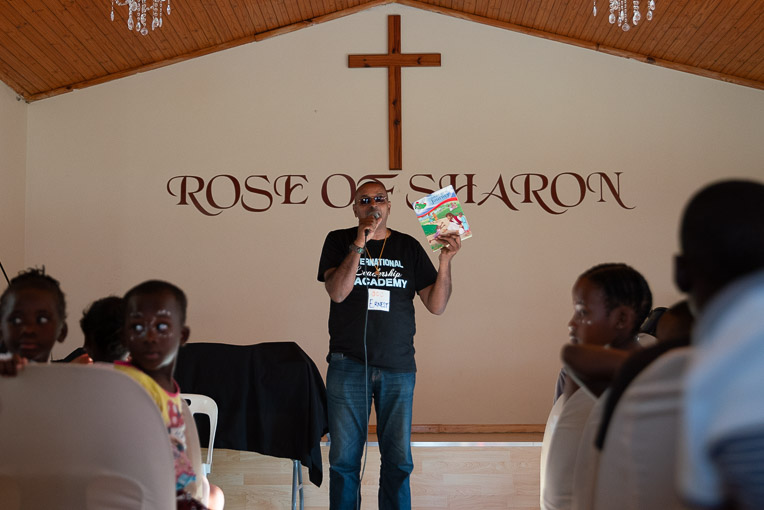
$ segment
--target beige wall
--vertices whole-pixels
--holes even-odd
[[[671,255],[676,252],[675,229],[682,205],[693,191],[710,180],[733,175],[763,177],[764,93],[401,6],[387,5],[293,33],[29,105],[27,187],[26,264],[44,264],[63,281],[69,300],[72,327],[89,301],[155,276],[175,281],[189,293],[192,340],[241,344],[294,339],[326,370],[328,296],[316,279],[318,257],[327,230],[353,225],[352,211],[327,207],[321,200],[322,183],[332,174],[387,173],[386,71],[347,68],[347,54],[385,52],[387,14],[401,13],[403,52],[441,52],[443,67],[403,70],[403,171],[395,173],[391,227],[424,238],[403,198],[419,198],[408,181],[416,174],[463,174],[474,174],[474,203],[463,206],[475,232],[454,262],[454,294],[445,316],[433,317],[418,306],[416,423],[544,423],[548,411],[571,310],[570,288],[578,274],[597,262],[626,261],[643,272],[653,287],[657,304],[668,305],[680,297],[671,282]],[[238,205],[208,217],[167,193],[167,181],[176,175],[195,175],[207,180],[228,173],[242,183],[249,175],[305,175],[290,204],[275,203],[267,212],[248,212]],[[620,172],[622,207],[605,192],[605,202],[589,192],[581,204],[553,215],[512,191],[509,180],[523,173],[588,175]],[[572,175],[559,177],[559,200],[572,204],[577,190]],[[515,211],[489,194],[501,175]],[[224,178],[218,178],[213,196],[221,205],[233,200]],[[55,352],[62,356],[82,341],[74,326],[69,340]],[[339,179],[329,187],[333,197],[345,197]],[[263,205],[262,195],[248,193],[248,204]],[[538,196],[551,202],[548,188]]]
[[[24,244],[25,198],[26,132],[26,119],[27,105],[23,102],[17,101],[15,93],[4,84],[0,83],[0,260],[10,279],[24,267]],[[0,288],[5,289],[6,285],[4,278],[0,274]]]

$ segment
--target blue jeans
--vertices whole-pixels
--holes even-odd
[[[378,498],[379,510],[396,509],[407,510],[411,508],[409,477],[413,467],[410,443],[413,397],[416,374],[392,372],[374,367],[368,367],[368,379],[363,364],[347,358],[340,354],[332,353],[326,378],[330,442],[330,510],[348,510],[360,508],[359,486],[362,455],[367,434],[367,426],[373,397],[377,419],[377,429],[381,458],[380,484]],[[368,382],[368,396],[365,390]]]

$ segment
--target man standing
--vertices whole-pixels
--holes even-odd
[[[413,467],[410,445],[413,395],[416,370],[413,341],[415,331],[414,298],[417,293],[427,309],[438,316],[444,312],[451,293],[451,260],[461,247],[460,236],[454,232],[440,236],[443,246],[439,255],[439,267],[436,271],[427,253],[417,241],[409,235],[386,228],[391,206],[386,189],[379,182],[373,181],[360,185],[354,197],[353,212],[358,221],[357,227],[333,231],[327,235],[319,262],[318,280],[324,283],[331,300],[329,320],[330,346],[328,359],[327,386],[330,443],[330,509],[345,510],[360,508],[360,469],[372,399],[375,405],[381,461],[379,497],[379,509],[409,509],[411,505],[409,477]]]

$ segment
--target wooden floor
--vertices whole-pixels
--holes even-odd
[[[416,509],[455,509],[486,510],[499,509],[526,510],[539,508],[539,467],[541,438],[539,434],[469,435],[447,435],[412,436],[412,445],[415,467],[411,477],[412,507]],[[226,499],[226,510],[287,510],[291,508],[292,461],[249,452],[215,449],[210,481],[223,489]],[[376,510],[379,470],[379,451],[372,437],[368,450],[366,470],[362,484],[363,509]],[[307,469],[303,468],[305,510],[328,509],[328,446],[322,446],[324,482],[319,489],[308,481]]]

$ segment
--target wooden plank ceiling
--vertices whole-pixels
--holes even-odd
[[[127,29],[127,7],[114,6],[115,21],[110,20],[111,0],[0,0],[0,79],[27,101],[33,101],[243,44],[264,39],[351,14],[393,0],[171,0],[171,15],[163,14],[163,26],[143,36]],[[652,22],[644,19],[649,0],[641,0],[643,20],[627,33],[608,23],[608,0],[598,0],[598,16],[592,16],[592,0],[397,0],[401,4],[613,54],[764,90],[764,0],[656,0],[657,7]]]

